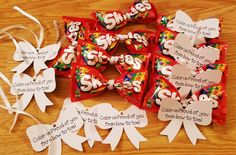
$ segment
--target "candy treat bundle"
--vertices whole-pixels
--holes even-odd
[[[90,147],[94,146],[95,141],[99,141],[105,144],[110,144],[112,151],[116,148],[124,131],[135,148],[140,149],[139,142],[148,140],[137,131],[136,127],[143,128],[149,123],[145,111],[157,113],[157,118],[161,121],[171,121],[159,134],[168,136],[169,143],[173,140],[183,124],[187,135],[192,144],[196,145],[198,139],[206,139],[195,124],[207,126],[212,123],[225,124],[226,118],[226,95],[227,67],[225,59],[228,44],[221,39],[222,25],[222,20],[216,18],[194,21],[185,12],[178,10],[175,15],[165,15],[158,13],[154,5],[147,0],[134,0],[127,10],[106,11],[100,10],[91,13],[92,19],[85,18],[62,16],[65,26],[65,36],[68,40],[69,44],[61,48],[63,38],[55,44],[41,48],[44,37],[44,26],[34,17],[17,7],[13,7],[40,26],[39,36],[23,25],[15,25],[7,27],[1,30],[1,38],[10,37],[16,47],[13,59],[22,63],[13,69],[14,73],[11,83],[5,76],[0,74],[2,79],[8,83],[11,88],[11,94],[17,96],[17,101],[12,107],[1,88],[0,94],[5,104],[2,108],[16,114],[13,125],[14,126],[19,114],[27,115],[35,120],[38,124],[27,128],[26,133],[35,151],[42,151],[48,147],[48,154],[61,154],[61,141],[76,150],[83,151],[82,143],[87,141]],[[52,106],[53,102],[48,99],[45,93],[53,92],[56,88],[55,78],[62,75],[66,80],[70,80],[70,97],[66,98],[58,118],[53,124],[41,124],[38,120],[28,113],[24,112],[33,97],[41,111],[45,112],[47,106]],[[101,103],[89,108],[84,106],[80,101],[93,98],[105,92],[114,89],[125,100],[132,104],[126,111],[118,111],[110,103]],[[37,48],[25,39],[18,41],[8,32],[13,28],[26,29],[34,35],[37,43]],[[156,30],[136,30],[126,33],[121,32],[130,22],[145,24],[156,23]],[[108,79],[101,73],[109,67],[115,67],[121,75],[115,79]],[[111,129],[109,135],[103,140],[96,129]],[[23,73],[32,63],[35,75],[31,77]],[[120,43],[128,50],[120,55],[115,54]],[[77,135],[82,126],[85,132],[85,137]],[[59,37],[59,30],[55,24],[57,35]],[[45,61],[50,61],[47,66]]]

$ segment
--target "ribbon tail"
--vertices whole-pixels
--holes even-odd
[[[61,155],[62,148],[61,139],[57,139],[57,140],[52,141],[49,146],[48,155]]]
[[[82,143],[87,140],[87,138],[80,136],[79,136],[75,133],[68,133],[62,137],[62,140],[68,145],[74,149],[79,151],[83,151]]]
[[[139,145],[141,141],[147,141],[147,139],[140,134],[134,126],[126,126],[125,128],[124,126],[124,131],[125,129],[126,134],[133,145],[138,149],[140,148],[140,145]]]
[[[0,95],[4,103],[8,110],[8,113],[11,114],[12,113],[12,109],[11,105],[4,92],[1,86],[0,87]]]
[[[37,48],[39,49],[43,41],[44,35],[44,29],[42,25],[38,20],[39,19],[37,19],[31,15],[19,8],[20,7],[14,6],[14,9],[21,13],[23,15],[30,19],[38,24],[39,24],[40,30],[40,31],[37,44],[38,44],[38,47]]]
[[[53,22],[56,34],[56,42],[58,42],[60,33],[58,24],[56,20],[53,20]]]
[[[10,134],[11,132],[12,131],[14,127],[17,122],[19,114],[17,111],[13,121],[12,125],[9,131]]]
[[[172,120],[167,126],[164,130],[162,130],[160,134],[163,135],[169,136],[168,137],[169,143],[171,143],[176,136],[180,129],[182,125],[182,120]]]
[[[24,61],[20,64],[11,70],[11,71],[15,71],[20,74],[21,73],[25,71],[32,63],[34,61],[30,60],[26,60]]]
[[[48,97],[44,94],[46,93],[39,91],[41,92],[38,92],[34,93],[35,99],[38,106],[43,113],[44,113],[47,106],[50,106],[54,104],[48,99]]]
[[[12,107],[18,109],[18,110],[22,110],[22,111],[26,109],[30,102],[33,96],[33,93],[24,93],[21,97]]]
[[[34,38],[36,39],[37,45],[38,43],[38,37],[33,31],[22,25],[13,25],[6,27],[0,30],[0,34],[3,33],[4,33],[10,30],[15,29],[24,29],[28,31],[33,34]]]
[[[85,134],[87,138],[88,143],[91,149],[93,146],[95,141],[102,141],[102,139],[98,133],[96,128],[95,125],[87,122],[85,122],[84,126]]]
[[[110,144],[112,151],[115,149],[119,142],[123,131],[123,127],[113,127],[109,134],[102,142],[104,144]]]
[[[34,67],[33,65],[35,72],[35,74],[38,74],[40,70],[45,69],[47,69],[48,68],[44,61],[42,60],[36,59],[38,60],[34,60]]]
[[[41,124],[39,120],[29,113],[19,110],[16,110],[16,113],[21,114],[33,119],[33,120],[39,124]]]
[[[200,131],[197,127],[195,123],[190,121],[185,121],[183,122],[184,126],[184,127],[188,137],[193,145],[196,145],[197,139],[201,139],[205,140],[206,139],[205,137]]]

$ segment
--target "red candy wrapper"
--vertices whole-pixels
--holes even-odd
[[[206,100],[210,101],[213,105],[213,112],[212,114],[213,122],[219,124],[224,125],[226,120],[227,108],[226,109],[227,100],[225,84],[222,83],[209,86],[201,89],[190,97],[189,99],[183,100],[180,101],[180,97],[177,90],[176,89],[172,84],[167,81],[162,77],[156,79],[156,82],[154,86],[149,90],[144,99],[144,101],[142,107],[144,109],[153,112],[158,112],[160,103],[163,98],[173,98],[181,102],[182,102],[183,106],[187,106],[192,103],[201,100]]]
[[[219,124],[224,125],[226,121],[227,107],[226,105],[227,103],[226,88],[224,83],[220,83],[222,84],[218,84],[203,88],[199,91],[194,94],[188,101],[189,105],[192,102],[200,100],[207,100],[212,102],[213,106],[214,107],[212,116],[213,120],[214,123],[218,123]]]
[[[104,50],[110,55],[113,55],[116,50],[118,46],[118,44],[120,40],[120,39],[116,33],[104,31],[99,31],[92,30],[88,31],[88,36],[87,34],[86,40],[91,42],[93,43]]]
[[[173,98],[177,100],[180,100],[180,96],[177,90],[168,80],[163,77],[159,76],[161,77],[155,77],[155,79],[154,79],[151,87],[147,93],[146,93],[142,107],[144,109],[153,112],[158,112],[160,103],[162,99],[166,98],[167,97]]]
[[[66,36],[70,42],[71,42],[73,46],[76,46],[78,38],[79,39],[85,39],[85,37],[87,30],[93,30],[97,29],[97,25],[96,21],[92,20],[93,19],[83,18],[79,18],[73,17],[63,16],[63,18],[65,25],[65,32]]]
[[[166,56],[162,56],[161,54],[154,54],[152,64],[152,71],[151,76],[152,76],[150,80],[150,85],[154,83],[156,77],[162,76],[168,80],[169,76],[171,75],[172,71],[174,65],[178,64],[177,62],[170,58]],[[212,70],[219,70],[223,73],[222,75],[222,79],[221,81],[225,83],[228,75],[227,68],[227,63],[226,65],[224,61],[218,61],[217,63],[209,64],[205,65],[200,68],[196,69],[198,70],[194,70],[192,71],[196,74],[200,73],[209,69]]]
[[[134,52],[139,52],[152,53],[153,44],[155,35],[154,32],[150,31],[137,30],[137,31],[130,32],[127,34],[123,35],[119,35],[120,39],[124,41],[124,44],[129,51]]]
[[[116,63],[115,64],[116,67],[121,74],[127,74],[133,72],[135,72],[139,71],[146,70],[148,69],[149,61],[151,54],[147,53],[127,53],[119,56],[113,56],[114,59],[117,59],[118,57],[118,62]]]
[[[169,51],[169,50],[174,43],[175,43],[175,39],[178,33],[173,31],[169,29],[163,28],[161,28],[157,31],[156,36],[156,44],[158,51],[164,55],[169,56],[171,57]],[[220,59],[215,62],[216,63],[223,62],[224,64],[225,60],[225,56],[227,49],[227,43],[219,40],[217,39],[213,39],[209,40],[205,43],[200,44],[195,48],[200,48],[211,47],[219,50],[220,52]]]
[[[53,67],[55,70],[56,75],[66,77],[70,77],[71,71],[71,67],[72,61],[73,63],[76,59],[76,51],[74,46],[68,46],[64,48],[61,48],[59,52],[59,53],[56,58],[52,61],[50,62],[49,67]]]
[[[74,101],[78,101],[90,98],[92,98],[99,95],[100,94],[107,88],[111,91],[114,87],[122,97],[126,100],[130,102],[139,107],[141,106],[143,98],[143,96],[145,92],[147,77],[147,73],[146,71],[136,72],[125,74],[115,80],[108,80],[105,78],[103,76],[100,72],[92,68],[79,64],[74,63],[72,68],[71,77],[71,100]]]
[[[87,65],[96,69],[101,72],[105,70],[108,66],[108,60],[109,54],[108,56],[107,52],[95,45],[89,42],[81,40],[78,41],[77,52],[78,50],[77,62],[79,62],[84,65]]]
[[[177,62],[170,58],[157,53],[158,54],[154,54],[152,60],[152,71],[150,81],[150,85],[152,85],[155,81],[156,78],[160,76],[165,76],[163,77],[168,78],[171,73],[172,73],[172,69],[175,64],[177,64]]]
[[[106,51],[105,51],[97,46],[89,42],[79,40],[77,48],[79,55],[77,58],[77,62],[79,62],[84,65],[86,65],[95,69],[101,72],[105,70],[108,66],[110,64],[115,64],[119,72],[122,74],[128,73],[136,71],[146,70],[148,66],[150,57],[150,54],[140,53],[129,53],[123,54],[119,56],[109,56]]]
[[[156,38],[157,50],[158,48],[160,52],[165,55],[169,55],[169,50],[170,48],[173,44],[177,34],[179,33],[172,31],[172,30],[161,27],[160,29],[159,27],[156,33]]]
[[[153,44],[154,36],[155,38],[155,33],[151,31],[135,30],[137,31],[130,32],[127,34],[117,34],[112,32],[102,31],[91,31],[91,29],[88,33],[87,39],[86,40],[91,42],[97,45],[101,48],[105,50],[109,55],[113,55],[117,48],[119,42],[123,41],[123,43],[130,52],[140,52],[151,53]]]
[[[127,22],[131,21],[132,22],[143,23],[147,23],[156,22],[157,18],[157,12],[155,6],[147,0],[135,0],[133,4],[130,6],[128,11],[127,12],[123,11],[97,11],[91,14],[97,20],[101,27],[107,30],[116,30],[122,27],[127,24]]]
[[[153,90],[152,88],[155,83],[156,79],[161,78],[163,78],[169,81],[169,77],[171,76],[173,68],[177,63],[170,58],[163,56],[159,54],[155,54],[153,57],[152,66],[152,70],[150,82],[151,89]],[[193,76],[194,75],[197,75],[208,70],[218,70],[222,72],[220,83],[226,83],[228,74],[227,64],[219,62],[219,63],[210,64],[202,66],[202,67],[192,71]],[[191,91],[189,95],[191,95]],[[182,95],[181,98],[183,98]],[[170,83],[172,84],[171,81]],[[196,92],[195,90],[194,92]],[[149,93],[151,93],[150,91]],[[149,96],[150,98],[150,95]]]

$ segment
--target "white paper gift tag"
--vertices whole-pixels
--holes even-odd
[[[78,135],[77,134],[79,130],[82,126],[83,125],[83,121],[79,114],[78,113],[75,107],[67,107],[62,110],[57,121],[51,125],[43,124],[34,125],[30,127],[27,128],[26,133],[29,139],[34,150],[38,152],[38,151],[42,151],[48,147],[49,147],[49,155],[60,155],[61,153],[61,140],[63,140],[66,144],[74,149],[79,151],[83,151],[82,144],[87,139],[84,137],[82,137]]]
[[[213,70],[209,69],[205,71],[200,72],[199,74],[193,75],[192,71],[184,66],[182,65],[176,64],[178,65],[173,66],[172,72],[170,76],[169,77],[169,81],[177,88],[179,88],[178,91],[179,92],[181,97],[185,98],[190,92],[191,90],[192,94],[204,87],[214,84],[216,84],[220,82],[222,77],[222,72],[219,70]]]
[[[99,134],[96,128],[98,119],[100,114],[100,109],[105,109],[109,111],[112,107],[111,104],[106,103],[102,103],[89,108],[90,107],[85,107],[79,102],[74,102],[72,103],[70,98],[66,98],[64,102],[64,107],[73,106],[75,106],[78,112],[83,119],[84,123],[84,129],[87,140],[90,147],[92,148],[96,140],[97,141],[102,141],[102,139]]]
[[[24,115],[29,117],[36,121],[38,123],[40,123],[34,116],[30,114],[19,109],[19,107],[13,108],[10,103],[6,95],[1,86],[0,84],[0,96],[2,99],[5,105],[4,107],[4,105],[0,105],[0,108],[7,110],[9,114],[15,113],[14,119],[11,127],[9,131],[11,132],[12,131],[14,127],[17,122],[19,114],[20,115]],[[15,89],[10,81],[5,75],[0,72],[0,78],[12,88],[10,89]],[[16,100],[19,101],[18,96],[18,94],[15,94]]]
[[[34,95],[37,104],[42,112],[45,112],[46,107],[54,104],[49,100],[45,94],[46,93],[52,92],[54,91],[56,87],[55,76],[55,71],[52,67],[43,71],[42,74],[38,75],[35,79],[32,78],[26,74],[22,73],[23,74],[17,74],[17,73],[13,75],[12,83],[15,89],[11,88],[11,94],[14,95],[17,93],[19,95],[23,94],[22,95],[20,99],[17,103],[12,106],[14,107],[20,107],[20,110],[25,110]]]
[[[208,38],[215,38],[219,37],[220,32],[219,23],[219,19],[215,18],[212,18],[195,22],[191,19],[191,17],[184,12],[180,10],[179,9],[176,13],[175,18],[173,22],[173,30],[178,32],[182,32],[189,36],[194,36],[191,38],[195,37],[197,32],[199,28],[201,28],[200,33],[201,36]]]
[[[123,131],[124,130],[129,139],[134,146],[138,149],[139,149],[139,143],[142,141],[148,141],[136,130],[136,126],[137,127],[141,128],[147,126],[148,122],[145,110],[141,110],[135,106],[130,106],[127,110],[120,112],[115,109],[108,110],[104,108],[99,110],[100,116],[99,114],[98,124],[97,124],[100,128],[105,129],[112,129],[107,137],[103,140],[102,144],[110,144],[112,150],[114,150],[118,144],[122,135]]]
[[[39,25],[40,29],[39,37],[32,31],[25,27],[20,26],[18,27],[13,25],[6,29],[7,30],[11,29],[16,28],[26,29],[33,33],[35,37],[37,45],[37,47],[35,47],[29,42],[25,40],[23,41],[17,42],[13,37],[12,40],[16,46],[16,50],[14,54],[13,59],[16,61],[23,61],[23,62],[14,68],[13,67],[12,71],[16,71],[17,73],[21,73],[23,72],[33,63],[34,70],[36,75],[38,74],[40,70],[48,68],[45,63],[46,61],[54,59],[57,55],[59,50],[60,49],[62,40],[61,39],[58,43],[49,45],[43,48],[41,48],[42,43],[44,38],[44,29],[42,25],[37,19],[26,12],[15,6],[14,9],[15,9],[22,14]],[[57,32],[59,32],[58,29]]]
[[[161,133],[161,135],[167,135],[170,143],[174,138],[175,138],[179,131],[183,123],[183,125],[188,137],[192,143],[192,144],[196,145],[197,139],[206,139],[199,130],[196,125],[197,124],[206,126],[210,124],[212,120],[212,110],[213,106],[212,102],[208,101],[196,101],[184,108],[182,104],[176,100],[171,98],[166,98],[161,101],[160,108],[158,114],[158,119],[162,121],[171,121],[168,125]]]
[[[25,41],[21,41],[17,43],[19,48],[16,48],[16,50],[13,58],[14,58],[15,61],[23,61],[21,64],[12,69],[12,71],[16,71],[17,73],[21,73],[25,70],[33,63],[33,65],[36,75],[40,70],[48,68],[45,63],[45,62],[49,60],[53,60],[56,57],[61,46],[61,44],[60,43],[47,46],[38,50],[29,43],[30,42]]]
[[[169,54],[174,57],[177,62],[184,65],[193,70],[197,69],[197,68],[207,64],[213,63],[220,58],[220,52],[218,49],[210,47],[204,47],[197,49],[193,47],[194,45],[189,39],[188,37],[181,33],[179,33],[176,37],[174,42],[170,48],[169,50]]]

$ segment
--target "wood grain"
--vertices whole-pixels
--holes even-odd
[[[104,145],[100,143],[96,142],[94,148],[90,149],[87,142],[83,145],[86,154],[92,154],[101,155],[105,153],[113,155],[124,154],[152,154],[185,155],[194,154],[207,155],[211,154],[220,155],[236,155],[236,96],[235,92],[236,84],[236,0],[216,0],[212,1],[198,0],[151,0],[155,5],[160,13],[169,14],[174,14],[177,9],[182,9],[192,16],[193,20],[203,19],[209,17],[213,17],[224,18],[222,38],[228,42],[229,46],[227,54],[227,61],[229,65],[229,76],[227,85],[228,97],[228,109],[227,122],[225,126],[213,125],[206,127],[200,127],[200,131],[208,138],[204,141],[199,141],[197,145],[193,146],[188,139],[183,129],[171,144],[168,143],[167,137],[159,135],[160,131],[168,124],[157,120],[156,114],[148,112],[149,124],[146,128],[138,129],[148,140],[147,142],[142,142],[140,151],[135,149],[124,134],[119,144],[114,152],[111,152],[109,145]],[[15,24],[21,23],[26,25],[31,29],[38,32],[38,26],[14,10],[12,6],[17,5],[39,19],[46,28],[44,45],[55,42],[55,31],[53,28],[52,20],[57,20],[60,24],[61,31],[63,34],[63,24],[60,16],[66,15],[82,17],[90,17],[90,13],[94,10],[99,9],[103,9],[107,10],[112,9],[120,9],[125,10],[133,0],[121,0],[117,1],[113,0],[72,0],[68,1],[60,0],[49,0],[45,1],[37,0],[0,0],[0,28]],[[8,115],[7,111],[0,109],[0,155],[10,155],[47,154],[47,150],[40,153],[34,152],[25,133],[25,129],[36,123],[32,120],[22,115],[12,133],[7,133],[13,120],[13,115]],[[62,106],[64,98],[69,97],[69,80],[61,77],[57,78],[57,87],[55,92],[47,95],[56,104],[48,108],[45,114],[41,113],[33,99],[26,111],[31,113],[42,122],[49,124],[55,121]],[[11,79],[12,75],[11,69],[18,64],[12,60],[14,50],[14,46],[8,39],[0,40],[0,71],[4,73],[7,77]],[[87,106],[91,106],[103,102],[111,103],[117,109],[123,110],[131,105],[125,101],[115,92],[111,91],[106,91],[103,95],[83,102]],[[155,25],[145,25],[129,24],[123,32],[142,28],[154,30]],[[18,36],[22,36],[28,40],[33,41],[33,37],[26,31],[18,30],[11,32]],[[111,66],[104,74],[109,78],[113,78],[119,75],[117,71]],[[63,154],[83,154],[72,149],[63,143]],[[99,130],[100,134],[104,138],[108,135],[109,131]],[[9,91],[8,86],[1,81],[1,85],[3,86],[5,91]],[[7,93],[11,103],[15,102],[14,97]],[[121,45],[118,52],[124,52],[125,50]],[[26,72],[32,74],[32,68]]]

